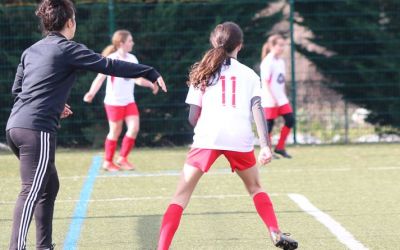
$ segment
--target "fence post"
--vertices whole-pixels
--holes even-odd
[[[115,25],[114,8],[114,0],[108,0],[108,18],[109,36],[111,40],[113,33],[115,29]]]
[[[346,99],[344,102],[345,123],[345,128],[344,143],[347,144],[349,143],[349,119],[348,114],[349,116],[348,111],[348,103]]]
[[[297,87],[295,77],[295,52],[294,31],[294,4],[295,0],[290,0],[290,30],[290,37],[291,43],[290,41],[291,57],[291,83],[292,85],[291,92],[293,112],[295,119],[297,121],[297,108],[296,103]],[[296,124],[297,122],[295,122],[294,126],[293,127],[293,140],[294,144],[297,144],[297,128]]]

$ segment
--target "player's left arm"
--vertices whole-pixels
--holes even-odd
[[[190,107],[188,119],[189,123],[194,127],[195,127],[197,123],[201,113],[201,107],[196,105],[190,104]]]
[[[257,96],[256,96],[251,99],[251,107],[254,121],[255,121],[256,126],[258,135],[260,139],[260,146],[263,147],[271,147],[271,144],[269,140],[268,127],[261,104],[261,97]]]
[[[261,97],[259,96],[254,96],[251,100],[251,108],[253,116],[253,118],[255,122],[260,143],[260,148],[261,148],[258,159],[260,163],[264,165],[270,162],[272,158],[271,145],[271,143],[269,139],[268,128],[264,114],[261,104]]]

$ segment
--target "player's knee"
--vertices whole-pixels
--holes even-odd
[[[119,137],[121,133],[122,129],[113,129],[111,130],[110,130],[107,137],[110,139],[117,140],[118,140]]]
[[[289,115],[285,117],[285,126],[289,128],[292,128],[294,126],[295,122],[294,116],[293,115]]]
[[[132,128],[128,128],[127,133],[128,136],[132,137],[136,137],[139,131],[139,127],[130,127]]]

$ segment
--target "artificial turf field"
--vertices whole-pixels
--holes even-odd
[[[400,144],[371,145],[290,147],[289,151],[295,158],[291,160],[279,159],[261,168],[261,177],[264,188],[271,194],[281,229],[290,233],[299,243],[299,249],[333,250],[350,248],[340,241],[329,229],[303,210],[288,194],[299,194],[307,198],[314,206],[337,222],[366,249],[400,249]],[[175,189],[188,148],[172,148],[168,149],[136,149],[129,157],[137,165],[138,171],[113,174],[95,169],[102,153],[94,151],[60,149],[55,157],[61,185],[58,197],[53,225],[53,240],[56,244],[56,249],[155,249],[161,218]],[[202,178],[183,217],[171,249],[277,249],[270,243],[266,230],[240,180],[235,174],[231,174],[225,159],[219,159],[208,174]],[[8,249],[14,203],[19,189],[19,175],[16,157],[2,152],[0,156],[0,249]],[[27,249],[34,249],[34,220],[29,231]],[[77,203],[82,206],[76,211]]]

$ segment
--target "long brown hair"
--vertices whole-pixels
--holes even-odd
[[[200,88],[203,89],[211,84],[210,81],[221,68],[221,67],[228,55],[230,53],[240,45],[243,41],[243,33],[240,27],[236,24],[232,22],[224,22],[224,23],[217,25],[211,33],[209,39],[212,46],[204,55],[201,60],[192,65],[189,75],[189,79],[187,82],[188,85],[192,85],[196,88]]]
[[[274,47],[277,44],[280,39],[284,39],[283,36],[282,36],[278,34],[273,34],[275,35],[271,35],[264,44],[262,48],[261,56],[261,60],[263,60],[271,50],[273,46]]]
[[[111,39],[112,43],[105,48],[102,52],[102,55],[106,57],[107,56],[113,53],[118,50],[122,43],[126,42],[129,36],[132,36],[130,32],[127,30],[118,30],[116,31],[115,31]]]

